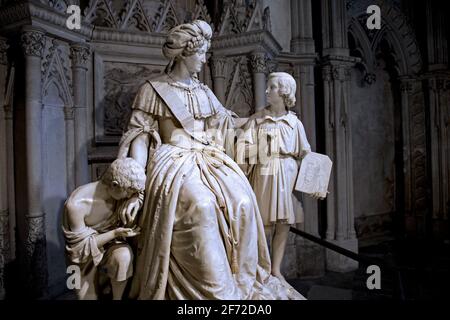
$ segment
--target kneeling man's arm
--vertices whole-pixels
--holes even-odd
[[[99,249],[109,242],[119,237],[131,237],[135,236],[139,234],[139,228],[117,228],[107,232],[99,234],[94,235],[97,245]],[[85,214],[83,209],[69,201],[66,207],[67,212],[68,216],[68,220],[71,231],[77,232],[82,230],[87,227],[84,220]]]

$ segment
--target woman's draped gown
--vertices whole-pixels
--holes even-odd
[[[304,299],[301,295],[292,288],[270,275],[271,265],[262,222],[254,193],[247,179],[237,164],[223,151],[226,144],[230,145],[228,133],[232,132],[234,124],[232,113],[223,107],[208,87],[197,81],[188,86],[171,80],[166,74],[156,80],[180,99],[194,119],[204,121],[206,127],[195,132],[211,142],[207,145],[195,140],[183,129],[177,130],[169,141],[165,141],[150,154],[147,164],[147,176],[144,205],[137,221],[142,230],[137,242],[135,274],[132,281],[130,297],[140,299]],[[141,86],[133,104],[133,110],[128,129],[122,140],[128,147],[133,138],[141,134],[159,132],[158,119],[170,118],[175,116],[149,81]],[[218,129],[212,138],[207,136],[208,129]]]

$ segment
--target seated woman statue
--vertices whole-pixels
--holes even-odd
[[[122,139],[119,157],[130,155],[145,167],[147,178],[142,208],[138,196],[130,200],[122,215],[126,223],[132,222],[141,208],[137,221],[142,233],[137,239],[136,265],[130,293],[131,298],[144,299],[304,299],[301,295],[287,284],[270,275],[271,265],[262,222],[254,193],[246,177],[239,167],[224,151],[227,145],[233,147],[233,141],[229,141],[226,130],[234,130],[233,114],[222,106],[210,89],[196,78],[206,60],[206,55],[212,34],[211,28],[205,21],[197,21],[180,25],[171,30],[163,46],[163,53],[170,61],[164,73],[142,85],[134,101],[128,128]]]
[[[125,203],[123,200],[130,198],[133,194],[137,194],[143,190],[145,185],[145,171],[133,158],[116,159],[108,168],[99,181],[80,186],[70,196],[66,202],[62,226],[66,243],[66,252],[68,263],[77,266],[80,270],[80,286],[76,291],[78,298],[84,300],[102,298],[104,289],[111,285],[113,299],[121,300],[129,278],[133,275],[133,254],[131,248],[124,239],[138,235],[140,231],[136,228],[123,228],[119,219],[118,212]]]

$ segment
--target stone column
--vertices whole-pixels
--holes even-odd
[[[425,103],[423,91],[423,84],[421,79],[404,76],[399,79],[401,84],[402,122],[404,145],[404,170],[405,210],[405,226],[407,234],[414,236],[425,236],[430,225],[427,217],[428,207],[428,198],[429,180],[427,165],[427,136],[425,124],[426,120],[425,107]]]
[[[291,51],[295,53],[297,57],[301,58],[302,63],[298,63],[294,66],[296,79],[298,84],[297,95],[298,96],[297,107],[306,131],[311,146],[315,151],[316,143],[315,106],[315,86],[314,71],[316,55],[312,27],[312,15],[311,0],[291,0],[291,19],[292,23],[291,28],[292,37],[291,44]],[[317,230],[310,230],[310,232],[317,234]]]
[[[333,162],[333,168],[329,186],[330,193],[327,198],[327,226],[326,239],[331,242],[354,252],[358,252],[358,244],[354,224],[353,197],[353,176],[351,128],[350,116],[351,108],[348,102],[349,95],[350,69],[356,63],[349,57],[336,59],[336,57],[332,60],[326,60],[323,69],[324,93],[325,123],[326,129],[325,137],[326,145],[326,153]],[[344,272],[358,268],[358,263],[330,250],[326,250],[327,269],[333,271]]]
[[[403,162],[404,182],[403,180],[404,188],[404,200],[405,220],[412,214],[412,200],[411,167],[411,163],[410,120],[410,108],[409,104],[410,96],[412,92],[412,79],[404,77],[400,79],[401,100],[402,126],[403,148]]]
[[[358,243],[354,226],[353,182],[352,145],[351,123],[350,119],[351,107],[348,102],[349,92],[350,70],[358,60],[349,56],[347,33],[346,0],[322,0],[322,16],[323,52],[322,71],[324,90],[325,137],[326,153],[334,163],[329,186],[330,193],[327,198],[327,225],[326,240],[354,252],[358,252]],[[326,261],[327,269],[332,271],[343,272],[354,270],[359,266],[357,262],[344,256],[327,249],[326,254]]]
[[[72,61],[73,88],[74,100],[74,114],[75,138],[75,183],[76,187],[90,182],[90,178],[88,162],[87,110],[86,77],[87,65],[90,53],[89,46],[79,43],[77,44],[73,44],[70,49],[71,52],[70,57]]]
[[[448,67],[448,50],[447,27],[447,20],[448,18],[445,5],[436,1],[426,0],[425,11],[427,34],[427,57],[428,69],[429,71],[438,70],[446,70]]]
[[[432,219],[433,235],[437,237],[443,237],[448,231],[448,224],[450,200],[450,117],[450,73],[447,72],[440,75],[433,74],[427,81],[428,85],[428,92],[430,120],[431,150],[431,165],[432,197]]]
[[[66,142],[66,162],[68,176],[67,177],[67,194],[70,194],[75,188],[75,168],[74,164],[75,158],[75,140],[74,117],[74,107],[65,107],[64,111]]]
[[[447,17],[443,5],[434,1],[426,0],[427,41],[427,65],[428,72],[424,76],[426,80],[427,88],[427,103],[429,110],[430,145],[431,153],[431,196],[432,205],[431,228],[433,236],[440,238],[447,237],[449,228],[448,221],[450,206],[450,130],[449,126],[450,122],[450,73],[448,70],[448,40],[446,24]]]
[[[14,259],[16,254],[16,228],[14,185],[14,158],[13,135],[13,116],[11,104],[5,104],[4,107],[5,139],[5,145],[0,152],[5,151],[5,155],[6,163],[1,165],[6,165],[5,168],[7,171],[4,177],[6,181],[6,196],[3,192],[0,197],[4,197],[7,207],[0,212],[0,242],[4,242],[0,247],[1,251],[3,247],[3,255],[0,259],[0,268],[2,268],[2,262],[6,268],[7,263]],[[0,273],[0,281],[5,280]],[[2,298],[2,294],[0,293],[0,301]],[[2,290],[2,285],[0,285],[0,291]],[[3,176],[4,172],[1,173]]]
[[[3,103],[4,118],[5,130],[5,146],[6,166],[7,170],[6,175],[7,193],[6,197],[8,206],[8,213],[9,217],[8,221],[9,227],[9,239],[4,238],[8,243],[10,261],[16,258],[16,213],[15,198],[14,151],[13,107],[13,88],[15,76],[15,71],[14,67],[11,67],[9,74],[5,95],[5,99]]]
[[[225,92],[226,90],[225,86],[226,70],[226,58],[222,56],[215,56],[213,55],[211,59],[212,63],[212,75],[214,88],[214,92],[220,102],[225,106],[226,100]]]
[[[291,0],[291,52],[295,53],[298,62],[294,62],[294,77],[297,83],[297,96],[296,111],[300,119],[304,125],[308,140],[313,151],[324,152],[316,149],[316,125],[315,102],[315,81],[314,72],[316,56],[312,26],[312,13],[311,0]],[[299,272],[301,276],[317,277],[322,275],[325,271],[324,264],[324,248],[300,237],[296,237],[297,253],[297,257],[299,268]],[[305,216],[305,221],[302,227],[304,231],[319,237],[318,205],[317,201],[307,196],[303,195],[302,200]]]
[[[312,13],[311,0],[291,0],[291,33],[292,37],[291,42],[291,51],[297,53],[315,53],[315,48],[313,36],[312,21]]]
[[[292,23],[291,28],[292,32],[291,49],[298,57],[302,58],[302,62],[294,65],[294,76],[298,85],[297,90],[297,99],[296,108],[301,120],[304,125],[308,140],[313,150],[316,151],[316,141],[315,90],[314,69],[316,56],[312,30],[312,21],[311,0],[291,0],[291,19]],[[318,215],[317,202],[308,197],[304,197],[305,221],[304,229],[307,232],[318,236]]]
[[[10,258],[9,237],[9,221],[8,198],[8,183],[7,178],[8,174],[7,159],[7,142],[6,121],[3,107],[5,103],[4,99],[5,95],[4,89],[6,84],[7,67],[8,63],[7,56],[7,52],[8,46],[4,38],[0,37],[0,300],[4,299],[5,294],[4,281],[4,272],[6,264]]]
[[[45,215],[42,208],[42,142],[42,113],[41,90],[41,61],[45,45],[45,36],[42,30],[29,26],[24,27],[21,39],[25,58],[25,115],[26,129],[25,142],[27,154],[26,157],[26,169],[28,180],[26,182],[27,212],[25,217],[26,223],[25,256],[25,266],[27,274],[23,274],[27,279],[26,286],[30,288],[29,294],[34,297],[39,297],[45,294],[47,283],[47,267],[45,227]]]
[[[253,52],[250,57],[250,61],[252,70],[253,78],[253,89],[255,109],[257,111],[262,109],[266,107],[266,97],[265,93],[266,87],[267,60],[267,55],[263,52]]]
[[[321,0],[322,8],[322,16],[323,54],[327,55],[348,56],[349,54],[347,29],[348,31],[346,12],[346,0]]]

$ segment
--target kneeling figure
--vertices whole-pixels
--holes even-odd
[[[66,242],[66,252],[68,263],[79,267],[81,272],[81,285],[77,291],[78,299],[97,299],[101,293],[99,289],[110,282],[113,299],[117,300],[121,299],[128,280],[133,275],[133,253],[125,238],[133,237],[139,234],[139,228],[124,228],[119,218],[118,211],[124,210],[124,200],[137,195],[144,190],[146,178],[144,168],[131,158],[116,159],[110,166],[99,181],[81,186],[74,191],[66,201],[63,222],[63,230]]]

